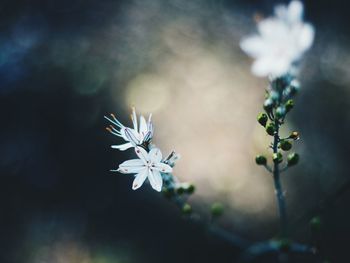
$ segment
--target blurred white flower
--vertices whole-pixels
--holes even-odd
[[[275,16],[259,21],[257,25],[258,29],[258,34],[243,39],[240,44],[242,50],[255,59],[255,61],[252,66],[252,72],[256,75],[261,77],[270,75],[274,78],[279,77],[289,72],[292,68],[293,64],[299,60],[305,51],[311,47],[314,37],[314,27],[310,24],[304,23],[302,19],[303,13],[303,4],[299,1],[292,1],[288,6],[280,5],[275,8]]]
[[[148,179],[153,189],[159,192],[162,190],[163,179],[162,178],[161,173],[168,173],[172,172],[172,168],[167,164],[161,162],[162,158],[162,152],[157,148],[152,148],[149,153],[140,146],[135,147],[135,151],[139,158],[140,159],[133,159],[126,161],[119,165],[119,167],[117,171],[126,174],[136,174],[133,182],[132,189],[135,190],[141,187],[146,179]]]
[[[109,132],[124,139],[128,143],[117,145],[113,145],[110,147],[123,151],[128,149],[132,147],[135,147],[151,140],[154,132],[153,127],[151,120],[152,115],[150,114],[147,123],[145,119],[141,114],[140,118],[140,122],[138,126],[136,112],[134,107],[131,117],[133,124],[133,128],[125,127],[121,122],[117,120],[114,114],[110,114],[112,119],[105,116],[104,117],[113,124],[106,128]],[[112,126],[115,125],[116,127]]]

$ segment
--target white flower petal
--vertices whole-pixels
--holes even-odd
[[[138,173],[142,170],[145,169],[145,164],[141,161],[143,160],[137,159],[132,159],[130,160],[124,161],[123,163],[119,165],[118,172],[124,173],[125,174],[134,173]]]
[[[154,171],[149,171],[148,178],[153,189],[159,192],[162,190],[162,185],[163,181],[160,172],[153,170]]]
[[[274,9],[276,17],[277,17],[282,20],[286,19],[287,15],[287,7],[284,5],[277,5]]]
[[[298,36],[298,41],[299,47],[303,50],[301,51],[305,51],[310,48],[312,44],[314,39],[315,31],[313,26],[309,24],[304,24],[306,25],[303,25]]]
[[[121,164],[118,166],[121,167],[129,168],[134,167],[145,167],[145,166],[144,162],[140,159],[131,159],[126,161],[125,161]]]
[[[149,170],[150,169],[146,168],[143,170],[139,172],[141,173],[138,173],[135,177],[134,181],[133,182],[132,189],[135,190],[141,187],[148,176],[149,174]]]
[[[242,50],[252,57],[256,58],[257,57],[266,52],[266,43],[260,36],[256,35],[244,39],[240,42],[240,46]]]
[[[301,2],[299,1],[293,0],[295,1],[291,1],[288,7],[288,22],[291,23],[291,24],[300,22],[302,20],[303,12],[303,6]]]
[[[123,144],[119,145],[112,145],[111,148],[121,150],[119,151],[124,151],[128,149],[133,147],[133,146],[132,144],[128,142],[128,143]]]
[[[152,121],[151,122],[152,118],[152,114],[153,113],[149,114],[148,123],[149,125]]]
[[[135,107],[132,107],[132,113],[131,117],[133,124],[134,130],[136,131],[138,130],[138,126],[136,112]]]
[[[262,77],[270,75],[277,77],[281,76],[288,72],[288,70],[290,66],[291,61],[283,57],[279,58],[281,59],[270,57],[262,57],[264,58],[260,58],[255,61],[252,67],[252,72],[256,75]]]
[[[163,173],[170,173],[172,172],[172,168],[168,165],[164,163],[158,163],[154,164],[154,169],[155,169]]]
[[[130,141],[130,142],[134,147],[138,145],[139,144],[140,144],[141,139],[139,134],[133,129],[129,128],[125,128],[125,134],[128,141]]]
[[[145,119],[141,114],[140,119],[140,124],[139,133],[141,134],[142,138],[145,136],[148,130],[147,128],[147,124]]]
[[[147,128],[148,131],[146,135],[149,137],[147,138],[148,140],[152,139],[154,131],[153,124],[151,120],[152,116],[152,114],[150,114],[148,119]]]
[[[279,19],[275,18],[268,18],[263,20],[258,23],[258,30],[262,37],[269,41],[271,44],[271,41],[276,40],[278,41],[281,37],[283,38],[289,35],[289,29],[286,23],[285,23]]]
[[[269,58],[259,58],[253,63],[252,68],[252,73],[260,77],[269,76],[267,75],[271,74],[271,68],[273,61]]]
[[[160,162],[162,158],[162,154],[159,148],[152,148],[149,153],[149,159],[154,163],[158,163]]]
[[[135,152],[140,159],[146,164],[147,164],[149,160],[149,156],[146,150],[143,148],[139,146],[138,146],[136,147],[135,148]]]
[[[129,141],[128,137],[126,135],[126,130],[127,128],[126,127],[122,127],[120,130],[120,133],[122,137],[125,141]]]

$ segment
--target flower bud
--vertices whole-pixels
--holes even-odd
[[[218,202],[216,202],[211,205],[211,213],[213,217],[217,217],[222,215],[224,211],[224,207],[222,203]]]
[[[185,190],[187,194],[193,194],[195,191],[195,186],[193,184],[189,184],[187,188]]]
[[[187,194],[193,194],[195,190],[195,186],[192,184],[187,183],[183,183],[175,190],[177,190],[177,194],[181,195],[182,194],[186,193]]]
[[[184,194],[185,190],[182,186],[181,186],[177,188],[176,191],[177,194],[180,195]]]
[[[295,153],[290,153],[292,154],[289,154],[287,158],[288,166],[292,166],[297,164],[299,160],[299,154]]]
[[[279,163],[281,163],[283,161],[283,157],[281,153],[279,151],[278,153],[274,153],[273,156],[273,161]]]
[[[299,140],[300,139],[299,134],[297,131],[293,131],[288,138],[295,140]]]
[[[285,151],[289,151],[292,147],[292,144],[287,140],[282,140],[280,143],[280,148]]]
[[[291,81],[290,86],[290,95],[292,96],[296,94],[300,89],[300,84],[298,80],[295,79]]]
[[[294,106],[294,101],[291,99],[287,101],[285,105],[286,111],[289,112]]]
[[[265,100],[263,107],[266,112],[270,112],[272,109],[274,105],[273,101],[271,101],[273,100],[269,98]]]
[[[187,215],[191,214],[192,210],[192,207],[187,203],[185,203],[182,208],[182,213],[186,215]]]
[[[172,151],[169,156],[165,159],[164,163],[168,164],[169,166],[174,167],[176,162],[180,157],[181,156],[174,151]]]
[[[275,125],[273,123],[269,123],[266,127],[266,129],[265,129],[268,134],[272,136],[274,135],[276,128],[275,130]]]
[[[268,116],[264,113],[260,113],[257,118],[258,122],[264,127],[265,127],[268,120]]]
[[[285,117],[286,112],[286,108],[283,106],[279,106],[276,110],[276,117],[279,119],[281,119]]]
[[[277,102],[279,99],[279,93],[277,91],[273,90],[270,92],[270,97],[272,101]]]
[[[265,156],[261,155],[257,155],[255,159],[257,165],[265,165],[267,164],[267,160]]]

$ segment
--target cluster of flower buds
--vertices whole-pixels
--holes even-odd
[[[258,122],[267,129],[267,133],[270,135],[274,135],[275,126],[274,128],[274,122],[268,123],[269,118],[272,122],[272,120],[277,119],[281,123],[282,123],[286,115],[293,109],[294,105],[293,97],[296,94],[300,87],[299,82],[295,79],[291,79],[293,78],[289,75],[282,77],[271,80],[268,88],[266,92],[266,96],[263,107],[265,112],[258,115]]]
[[[278,132],[280,125],[282,125],[288,113],[293,109],[294,105],[293,98],[299,89],[300,87],[299,82],[290,75],[288,75],[283,77],[272,79],[266,93],[265,102],[264,100],[263,108],[265,112],[260,113],[257,117],[258,123],[264,127],[267,134],[271,136],[278,136],[278,146],[279,151],[274,153],[272,157],[273,162],[279,163],[283,162],[283,156],[281,151],[287,152],[291,150],[293,141],[299,140],[299,133],[295,131],[285,138],[280,138]],[[292,166],[297,164],[299,160],[299,155],[296,153],[290,153],[287,158],[287,165]],[[256,164],[266,166],[267,164],[267,158],[261,154],[256,157]]]

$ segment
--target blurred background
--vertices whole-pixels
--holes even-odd
[[[255,32],[254,16],[270,16],[274,5],[283,1],[261,0],[181,0],[163,1],[159,0],[101,1],[94,0],[28,1],[1,0],[0,5],[0,250],[0,263],[47,263],[234,262],[242,250],[211,235],[202,227],[183,219],[176,206],[146,185],[137,191],[131,191],[132,176],[108,172],[126,159],[134,158],[132,150],[121,152],[111,149],[110,144],[120,144],[121,140],[105,131],[106,122],[103,116],[112,112],[126,125],[130,125],[129,113],[133,104],[141,114],[153,113],[155,128],[154,141],[164,154],[176,149],[182,156],[175,169],[175,175],[183,181],[193,182],[198,189],[190,202],[204,217],[211,203],[218,200],[225,204],[225,214],[219,223],[226,229],[252,241],[262,241],[278,234],[278,221],[271,177],[264,169],[255,165],[254,158],[257,153],[267,153],[270,139],[256,121],[256,115],[260,112],[267,81],[250,75],[250,59],[239,49],[239,40],[244,36]],[[282,180],[285,189],[292,238],[301,242],[310,242],[309,220],[315,215],[322,218],[320,238],[322,256],[333,262],[350,262],[347,250],[350,239],[350,180],[348,171],[350,143],[350,47],[348,6],[342,0],[327,1],[306,1],[306,19],[317,27],[315,43],[304,59],[300,76],[302,88],[284,131],[299,130],[301,138],[294,147],[302,157],[299,165],[285,173]]]

